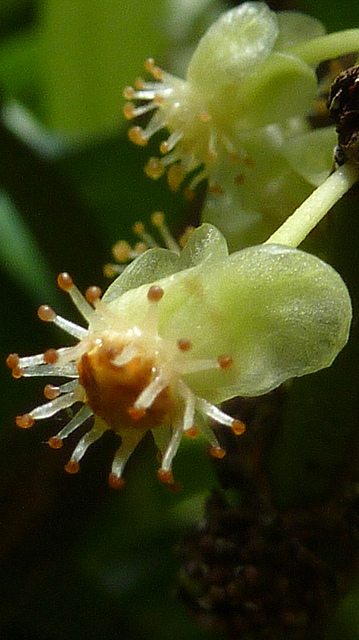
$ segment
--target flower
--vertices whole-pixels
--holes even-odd
[[[218,458],[225,455],[207,421],[207,417],[239,434],[245,430],[243,423],[229,416],[215,405],[237,395],[254,396],[266,393],[291,377],[304,375],[330,365],[347,340],[351,318],[351,303],[346,287],[338,274],[318,258],[293,248],[276,245],[254,246],[229,256],[225,239],[215,227],[205,224],[193,232],[180,255],[162,248],[150,249],[134,260],[109,287],[103,297],[98,287],[89,287],[84,298],[67,273],[58,277],[59,288],[67,291],[88,325],[86,329],[63,318],[47,305],[40,307],[38,314],[43,321],[53,322],[78,340],[76,345],[26,357],[11,354],[7,361],[15,377],[52,376],[69,379],[60,386],[46,385],[44,391],[48,402],[17,418],[18,427],[26,428],[77,403],[83,404],[74,417],[48,442],[52,448],[60,448],[64,439],[94,415],[94,425],[78,442],[66,467],[68,472],[75,473],[88,447],[110,428],[121,437],[121,444],[115,455],[109,479],[111,487],[123,486],[123,471],[129,457],[146,432],[151,431],[162,456],[159,479],[173,485],[172,462],[183,435],[194,437],[200,430],[210,443],[212,454]]]
[[[333,126],[312,131],[308,119],[315,111],[315,104],[322,91],[314,70],[323,61],[359,49],[359,29],[326,35],[323,25],[317,20],[297,12],[273,12],[263,2],[245,2],[221,15],[202,37],[190,61],[184,80],[160,69],[151,58],[146,61],[146,70],[154,77],[150,83],[138,77],[133,87],[127,87],[123,93],[129,101],[125,104],[124,113],[129,120],[148,113],[155,112],[145,128],[137,125],[129,128],[129,139],[143,147],[157,131],[165,128],[169,131],[169,137],[160,143],[161,157],[150,157],[144,171],[155,180],[166,173],[170,189],[177,190],[188,172],[194,172],[186,192],[190,194],[202,179],[208,178],[209,188],[203,219],[217,225],[225,234],[232,249],[263,241],[330,172],[333,162],[333,148],[337,142]]]

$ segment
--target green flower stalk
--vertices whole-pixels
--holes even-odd
[[[170,187],[176,191],[187,174],[194,172],[189,182],[191,192],[204,177],[208,179],[209,191],[203,215],[204,221],[214,223],[224,234],[232,249],[264,241],[313,189],[325,180],[333,165],[333,148],[336,142],[334,126],[311,131],[308,118],[315,113],[315,104],[320,92],[315,70],[321,62],[359,49],[359,30],[355,29],[328,35],[319,21],[300,13],[292,12],[273,12],[262,2],[246,2],[222,14],[201,39],[190,61],[184,80],[161,70],[150,58],[145,66],[155,79],[150,83],[138,77],[134,87],[125,88],[125,96],[129,101],[123,110],[129,120],[149,112],[155,112],[145,128],[134,126],[129,129],[129,138],[137,144],[145,147],[153,134],[166,127],[170,136],[160,144],[161,158],[149,158],[145,171],[152,178],[157,179],[166,172]]]
[[[7,362],[16,378],[24,376],[54,376],[69,380],[60,386],[46,385],[44,391],[48,402],[17,418],[18,427],[29,428],[38,420],[46,419],[77,403],[83,406],[49,443],[54,448],[61,447],[64,439],[91,417],[93,425],[77,444],[66,467],[68,472],[75,473],[88,447],[110,428],[121,437],[121,444],[115,455],[109,480],[111,486],[117,488],[123,485],[123,470],[130,455],[146,433],[151,431],[162,457],[158,474],[161,481],[173,485],[172,463],[183,435],[194,437],[201,431],[210,443],[212,456],[222,458],[225,453],[207,422],[208,418],[240,435],[246,428],[215,405],[235,396],[256,396],[267,393],[289,378],[314,372],[329,366],[347,342],[351,319],[351,302],[346,286],[338,274],[320,259],[295,248],[296,242],[311,229],[313,220],[303,204],[294,220],[291,230],[289,221],[284,235],[287,246],[273,243],[251,247],[229,255],[225,239],[215,227],[206,223],[193,232],[181,253],[160,248],[148,250],[127,267],[102,296],[98,287],[90,287],[84,298],[67,273],[58,277],[59,288],[67,291],[88,325],[86,329],[63,318],[47,305],[40,307],[38,314],[43,321],[52,322],[78,340],[76,345],[24,358],[12,353]],[[343,167],[340,174],[347,190],[358,175]],[[278,242],[282,242],[281,230],[277,231]],[[344,189],[335,191],[338,200]],[[321,186],[321,200],[325,200]]]

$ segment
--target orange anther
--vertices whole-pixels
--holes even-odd
[[[132,229],[135,234],[141,237],[145,230],[144,224],[140,221],[138,221],[133,225]]]
[[[44,395],[48,400],[52,400],[56,398],[60,395],[60,390],[58,386],[50,385],[52,384],[48,384],[44,387],[43,391]]]
[[[26,429],[30,428],[34,425],[35,421],[33,417],[29,414],[22,414],[24,415],[17,416],[15,420],[16,424],[19,428]]]
[[[163,296],[164,295],[164,291],[160,286],[156,285],[152,285],[149,289],[147,293],[147,297],[150,302],[159,302]]]
[[[80,470],[80,466],[78,462],[76,460],[70,459],[65,466],[65,468],[66,472],[72,475],[72,474],[76,474]]]
[[[197,438],[199,434],[199,430],[196,426],[192,426],[191,428],[185,430],[184,433],[188,438],[193,439]]]
[[[97,286],[91,286],[89,287],[88,287],[85,293],[86,300],[90,303],[92,303],[92,304],[101,297],[102,293],[101,289]]]
[[[169,152],[170,148],[168,141],[162,141],[160,145],[160,151],[163,155]]]
[[[160,211],[155,211],[151,216],[151,221],[154,227],[160,227],[164,224],[165,218],[164,213]]]
[[[130,407],[127,411],[128,415],[130,416],[132,420],[136,422],[142,419],[146,414],[146,409],[143,409],[134,407]]]
[[[11,355],[10,353],[6,360],[6,365],[12,370],[17,369],[19,365],[19,355],[16,353],[12,353]]]
[[[222,448],[219,446],[215,446],[210,448],[210,455],[215,458],[218,459],[223,459],[226,455],[226,451]]]
[[[17,379],[21,378],[24,374],[24,370],[19,367],[15,367],[12,371],[12,376],[16,379]]]
[[[144,87],[144,81],[142,77],[138,77],[135,79],[134,86],[136,90],[142,90]]]
[[[152,179],[156,180],[160,178],[165,172],[165,167],[161,162],[159,158],[151,157],[145,166],[145,171],[146,175]]]
[[[54,437],[50,437],[48,441],[48,445],[53,449],[60,449],[63,445],[63,440],[60,438],[56,436],[52,436]],[[72,471],[68,472],[71,473],[71,472]]]
[[[45,322],[51,322],[55,319],[56,315],[56,312],[48,305],[41,305],[38,309],[37,314],[40,320],[44,321]]]
[[[138,126],[133,126],[135,127],[131,127],[128,131],[128,136],[131,142],[138,145],[139,146],[146,146],[149,138],[146,136],[145,132],[142,128]]]
[[[246,426],[245,423],[240,420],[234,418],[231,428],[234,434],[238,436],[243,434],[246,430]]]
[[[169,187],[172,191],[177,191],[185,176],[185,172],[180,162],[172,165],[168,170],[167,175],[167,179]]]
[[[167,484],[173,484],[174,480],[172,471],[168,470],[159,469],[157,473],[158,478],[162,483]]]
[[[128,261],[130,259],[131,249],[131,248],[128,242],[124,240],[119,240],[112,248],[112,253],[115,259],[120,263]]]
[[[118,490],[123,488],[125,484],[125,480],[121,477],[112,472],[111,472],[108,477],[108,482],[109,486],[113,489]]]
[[[60,273],[57,279],[57,283],[60,288],[65,291],[69,291],[69,290],[73,285],[73,281],[71,277],[67,272],[62,272],[64,273]]]
[[[123,97],[128,100],[132,100],[134,98],[135,92],[134,88],[130,86],[127,87],[126,86],[123,92]]]
[[[123,108],[123,113],[126,119],[130,120],[134,118],[135,116],[135,105],[131,102],[126,102]]]
[[[51,349],[46,350],[43,355],[43,359],[45,364],[55,364],[59,358],[57,350],[53,348],[49,348]]]

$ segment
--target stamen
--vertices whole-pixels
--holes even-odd
[[[63,444],[63,440],[57,437],[58,436],[52,436],[54,437],[50,437],[47,443],[50,447],[51,448],[56,450],[62,448]]]
[[[88,432],[80,439],[73,452],[71,456],[71,462],[79,462],[82,458],[91,444],[101,438],[103,434],[107,431],[109,427],[103,422],[97,421],[94,425],[89,432]]]
[[[164,294],[164,291],[160,286],[156,285],[152,285],[149,289],[147,293],[147,298],[150,302],[155,303],[159,302],[162,298]]]
[[[157,472],[158,479],[163,483],[166,484],[173,484],[174,482],[173,474],[171,470],[165,470],[161,468]]]
[[[134,405],[127,410],[128,415],[130,416],[133,421],[137,422],[145,417],[146,413],[146,408],[138,407]]]
[[[139,126],[133,126],[135,127],[131,127],[128,131],[128,136],[130,140],[130,141],[139,146],[145,146],[148,144],[149,138],[150,136],[147,135],[143,129]]]
[[[245,423],[240,420],[234,418],[231,428],[234,434],[238,436],[243,434],[246,430],[246,426]]]
[[[138,77],[135,79],[134,86],[137,92],[138,91],[144,88],[144,86],[145,82],[142,77]]]
[[[124,105],[123,112],[126,119],[131,120],[135,118],[145,114],[159,107],[158,106],[155,101],[154,101],[142,106],[137,107],[131,102],[129,102]],[[138,98],[137,94],[135,98]]]
[[[151,219],[152,224],[158,229],[160,233],[166,248],[173,251],[179,255],[180,253],[180,247],[172,235],[167,226],[165,222],[165,217],[163,212],[158,211],[152,214]]]
[[[183,131],[179,130],[178,130],[174,132],[173,132],[166,141],[163,141],[160,145],[160,150],[163,155],[166,154],[172,150],[176,145],[183,137]]]
[[[108,483],[110,488],[115,490],[119,490],[123,488],[125,486],[126,482],[124,478],[118,476],[112,472],[111,472],[108,477]]]
[[[190,225],[188,226],[187,226],[183,233],[180,237],[179,240],[179,244],[181,248],[184,248],[185,244],[186,245],[189,238],[192,235],[193,231],[194,233],[195,227]]]
[[[141,430],[132,430],[121,436],[122,440],[121,445],[117,451],[114,458],[109,479],[110,486],[114,488],[120,488],[124,485],[120,481],[124,468],[129,458],[136,447],[143,437],[145,433]],[[120,486],[116,486],[118,482]]]
[[[60,386],[57,386],[49,384],[46,385],[43,390],[43,393],[46,399],[51,400],[55,399],[63,393],[67,393],[75,390],[78,384],[77,380],[72,381]]]
[[[36,420],[49,418],[57,413],[61,410],[69,407],[73,405],[77,399],[75,393],[76,392],[72,392],[61,396],[49,402],[38,407],[31,411],[29,415]]]
[[[183,168],[181,163],[177,163],[172,165],[169,169],[167,173],[167,179],[169,187],[172,191],[176,192],[179,188],[181,184],[185,177],[186,173]]]
[[[40,320],[44,321],[45,322],[53,322],[56,317],[56,312],[48,305],[41,305],[38,309],[37,314]]]
[[[177,452],[181,439],[183,433],[183,429],[182,424],[174,425],[174,429],[172,437],[164,454],[163,457],[160,471],[158,473],[162,472],[167,472],[171,471],[172,462]]]
[[[138,410],[144,410],[148,408],[152,405],[156,398],[161,392],[168,384],[168,380],[164,376],[160,374],[144,389],[138,397],[134,405],[133,409]],[[131,417],[133,417],[131,412]]]
[[[63,272],[58,275],[57,281],[58,285],[63,291],[68,292],[74,285],[73,281],[71,277],[67,272]]]
[[[115,356],[110,362],[115,366],[120,367],[130,362],[137,354],[137,350],[136,346],[132,344],[127,344],[124,348],[120,354]]]
[[[207,178],[207,174],[206,170],[201,170],[193,177],[189,185],[188,189],[193,192],[196,188],[203,180]]]
[[[120,265],[109,263],[108,263],[103,266],[103,274],[106,278],[110,278],[111,279],[120,274],[124,271],[125,267],[125,265]]]
[[[51,400],[55,399],[56,398],[61,394],[60,387],[49,384],[47,384],[44,388],[43,393],[46,399]]]
[[[211,418],[218,423],[226,426],[233,427],[234,419],[214,405],[202,398],[196,397],[196,405],[199,410],[204,414]]]
[[[57,350],[52,348],[46,350],[43,355],[43,362],[46,364],[55,364],[58,360],[59,356]]]
[[[47,365],[46,366],[43,364],[38,366],[30,367],[30,366],[23,370],[21,375],[25,377],[39,377],[43,376],[48,377],[55,376],[57,377],[78,378],[78,372],[76,366],[71,362],[63,364]]]
[[[151,73],[156,80],[162,80],[164,72],[163,71],[160,67],[156,66],[153,58],[148,58],[145,62],[145,68],[147,72]]]
[[[80,468],[80,466],[78,462],[71,459],[70,459],[64,467],[66,472],[72,475],[73,475],[79,472]]]
[[[91,286],[86,290],[85,295],[86,301],[93,305],[95,301],[96,301],[101,297],[102,293],[101,289],[97,286]]]
[[[71,277],[67,272],[59,274],[57,280],[58,284],[61,289],[67,292],[70,296],[74,304],[87,322],[90,323],[94,316],[94,311],[90,304],[86,300],[77,287],[75,286]]]
[[[134,233],[145,243],[147,247],[152,248],[158,247],[158,245],[154,239],[145,229],[145,228],[144,224],[140,221],[139,221],[134,224],[132,228]]]
[[[155,157],[151,157],[145,166],[145,171],[146,175],[152,179],[156,180],[160,178],[164,174],[166,170],[164,165],[163,160]]]
[[[124,240],[119,240],[112,248],[112,253],[114,257],[119,263],[123,263],[127,262],[131,259],[131,255],[132,249],[128,242]]]
[[[38,354],[31,356],[27,356],[19,358],[19,361],[18,366],[24,369],[28,368],[28,366],[41,365],[39,364],[43,365],[44,361],[43,354]]]
[[[61,440],[65,439],[72,433],[81,425],[91,416],[94,414],[88,405],[83,405],[72,419],[57,433],[55,437]]]
[[[11,355],[10,353],[6,360],[6,364],[11,370],[15,369],[19,367],[19,363],[20,359],[18,354],[16,353],[12,353]]]
[[[219,446],[215,446],[217,447],[211,447],[210,451],[210,455],[215,458],[218,459],[223,459],[226,455],[226,451],[222,448]]]
[[[126,86],[123,92],[123,97],[128,100],[132,100],[135,96],[135,90],[133,87],[129,86],[127,88]]]
[[[25,429],[30,428],[34,425],[35,421],[33,417],[28,413],[16,417],[15,421],[17,426],[20,428]]]
[[[180,379],[178,382],[178,391],[185,401],[185,408],[183,418],[183,429],[185,432],[193,427],[195,410],[196,402],[196,398],[194,394],[184,382]]]
[[[72,381],[62,384],[59,388],[60,392],[63,393],[67,393],[74,390],[78,385],[78,381],[76,380],[72,380]]]
[[[218,156],[217,149],[217,136],[216,134],[212,132],[209,139],[207,157],[208,161],[212,163],[216,161]]]
[[[196,426],[192,426],[184,431],[184,435],[191,439],[194,439],[198,437],[200,431],[199,430]]]

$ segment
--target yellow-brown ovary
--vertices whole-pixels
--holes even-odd
[[[173,415],[175,404],[169,386],[162,390],[154,400],[151,406],[144,411],[138,410],[133,410],[133,405],[142,391],[148,386],[155,376],[153,359],[140,355],[135,356],[131,361],[121,366],[116,366],[112,361],[123,352],[124,344],[104,341],[100,341],[82,356],[78,364],[79,380],[86,393],[86,400],[95,415],[103,419],[115,432],[120,434],[123,429],[134,428],[146,431],[162,424],[169,424]]]

